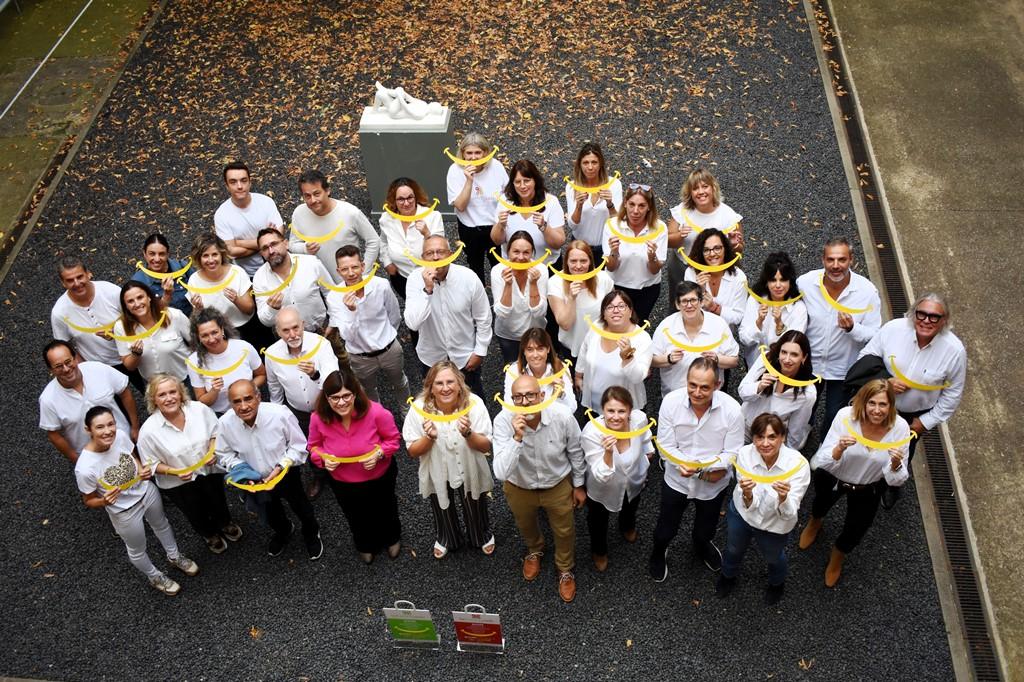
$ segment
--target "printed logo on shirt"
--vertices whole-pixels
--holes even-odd
[[[137,474],[137,469],[135,461],[131,454],[123,452],[120,455],[118,464],[108,467],[103,473],[102,479],[108,484],[113,487],[117,487],[124,486],[135,478]]]

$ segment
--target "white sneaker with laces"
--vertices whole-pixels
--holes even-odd
[[[199,567],[194,561],[183,555],[180,555],[174,559],[168,558],[169,563],[176,568],[181,571],[186,575],[192,577],[199,573]]]
[[[152,577],[149,579],[151,586],[167,595],[172,596],[176,595],[180,590],[180,585],[161,572],[158,576]]]

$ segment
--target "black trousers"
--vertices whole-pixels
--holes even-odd
[[[641,324],[645,321],[650,319],[651,314],[657,302],[660,295],[661,286],[660,281],[658,284],[645,287],[641,289],[634,289],[617,286],[616,288],[628,294],[632,301],[634,310]],[[654,325],[652,320],[652,333]]]
[[[358,552],[365,553],[375,553],[399,541],[401,534],[401,528],[395,492],[398,468],[395,459],[391,456],[389,466],[384,475],[376,479],[355,483],[338,481],[332,477],[328,479],[333,493],[348,523],[353,536],[353,542]]]
[[[465,528],[469,547],[482,548],[492,537],[489,522],[487,495],[483,494],[476,500],[466,493],[464,485],[454,489],[449,485],[447,489],[449,504],[445,510],[441,508],[436,494],[431,494],[428,498],[430,504],[435,532],[436,541],[450,551],[461,548],[466,544],[460,527],[457,507],[461,503]]]
[[[397,273],[388,276],[391,287],[403,304],[406,299],[407,278]],[[418,331],[408,330],[411,341],[411,345],[414,349],[418,343],[419,336]]]
[[[587,509],[587,515],[586,519],[591,543],[591,550],[594,555],[604,556],[608,554],[608,526],[611,512],[601,503],[588,497],[586,501]],[[640,503],[641,495],[637,495],[634,500],[628,501],[628,495],[624,494],[621,510],[618,514],[618,527],[620,532],[624,534],[636,529],[636,515]]]
[[[258,315],[254,312],[251,318],[237,330],[241,338],[249,343],[258,351],[271,345],[277,340],[276,335],[272,328],[265,326],[259,319]]]
[[[676,491],[663,481],[659,513],[654,533],[652,555],[662,555],[678,532],[682,517],[688,505],[692,502],[695,508],[695,515],[692,531],[693,552],[703,557],[709,550],[717,528],[723,501],[728,493],[726,488],[714,498],[709,500],[694,499]]]
[[[835,542],[835,547],[845,554],[851,553],[861,541],[872,524],[877,511],[882,493],[886,487],[884,478],[872,484],[852,488],[825,470],[817,469],[813,475],[813,484],[815,492],[811,513],[814,518],[821,519],[844,494],[847,498],[847,510],[842,530]]]
[[[485,287],[489,286],[489,277],[490,269],[497,264],[496,258],[488,252],[495,246],[490,238],[491,225],[481,226],[468,226],[458,220],[458,230],[459,240],[465,244],[464,254],[467,260],[467,265],[478,277]]]
[[[269,500],[266,506],[267,520],[275,535],[283,536],[289,532],[289,523],[283,507],[282,500],[286,501],[300,521],[303,535],[308,539],[316,537],[319,531],[319,525],[313,508],[306,496],[303,487],[301,478],[300,467],[292,467],[280,482],[270,492]]]
[[[168,497],[183,513],[194,530],[205,539],[216,535],[232,521],[225,495],[224,481],[225,475],[221,473],[197,476],[194,480],[177,487],[162,490]]]

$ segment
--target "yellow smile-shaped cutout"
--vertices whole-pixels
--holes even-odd
[[[765,370],[783,384],[792,387],[805,387],[821,381],[822,379],[821,375],[816,375],[814,379],[808,380],[799,380],[788,377],[779,370],[770,364],[766,354],[767,346],[762,344],[759,349]]]
[[[496,198],[498,203],[508,211],[520,214],[534,213],[543,210],[546,204],[547,199],[534,206],[524,207],[515,206],[507,203],[501,195],[497,193]]]
[[[474,160],[467,160],[454,156],[450,151],[448,147],[444,148],[443,153],[454,163],[461,166],[481,166],[486,164],[492,159],[499,148],[496,144],[487,156]]]
[[[503,408],[512,413],[528,415],[540,412],[554,404],[561,394],[561,385],[555,385],[552,395],[547,399],[540,403],[528,406],[517,406],[503,400],[500,393],[496,393],[494,398]]]
[[[665,229],[664,223],[660,224],[656,229],[643,236],[636,236],[625,234],[614,227],[612,219],[610,217],[606,222],[607,227],[612,234],[620,240],[627,243],[638,244],[649,242],[659,237]]]
[[[465,245],[461,242],[456,242],[457,247],[454,253],[444,259],[437,261],[427,261],[414,256],[406,249],[404,253],[409,260],[419,267],[430,268],[439,268],[447,266],[454,262],[460,255]]]
[[[111,337],[116,341],[130,343],[150,337],[159,330],[162,326],[166,317],[166,311],[161,311],[161,314],[155,325],[141,333],[133,335],[121,335],[111,334]]]
[[[240,367],[247,357],[248,350],[244,350],[238,360],[228,367],[220,370],[210,370],[198,367],[192,363],[189,359],[185,359],[186,365],[201,375],[214,378],[220,378],[226,376]]]
[[[279,474],[270,480],[263,483],[250,484],[237,482],[227,479],[228,484],[240,489],[251,492],[259,492],[273,489],[284,477],[290,468],[290,465],[282,468]]]
[[[704,229],[691,220],[685,211],[683,211],[684,222],[696,233],[701,233]],[[721,230],[720,231],[724,234],[728,234],[739,227],[739,221],[726,228]]]
[[[375,262],[369,274],[362,280],[352,285],[342,286],[338,286],[318,278],[318,284],[331,291],[342,293],[348,293],[360,290],[366,286],[374,277],[379,267],[379,263]]]
[[[321,244],[330,240],[340,232],[344,225],[343,221],[339,222],[338,226],[328,233],[317,237],[306,235],[301,232],[291,224],[289,224],[289,228],[298,238],[304,242],[308,242]]]
[[[715,349],[723,343],[727,337],[725,333],[715,342],[704,345],[691,345],[677,340],[670,332],[668,327],[664,327],[663,332],[666,337],[673,346],[688,352],[697,353],[701,353]]]
[[[843,305],[839,303],[830,296],[824,284],[823,277],[819,277],[819,289],[826,303],[837,311],[849,314],[851,315],[870,312],[874,307],[870,305],[864,308],[854,308]]]
[[[271,290],[259,292],[254,291],[254,295],[258,297],[267,296],[272,296],[282,291],[287,288],[294,278],[297,272],[298,266],[298,257],[292,259],[292,266],[288,275],[279,286]]]
[[[737,253],[733,259],[727,263],[713,266],[699,263],[693,260],[687,255],[681,246],[677,252],[685,262],[696,271],[712,273],[722,272],[727,270],[738,262],[742,258],[742,254]]]
[[[568,274],[555,268],[553,264],[548,264],[548,267],[554,275],[571,282],[584,282],[596,276],[605,266],[608,259],[603,257],[599,265],[593,269],[585,273],[577,274]]]
[[[318,447],[315,448],[315,452],[327,461],[343,464],[365,462],[376,457],[381,450],[380,446],[375,446],[372,450],[362,455],[347,457],[338,457],[330,454]]]
[[[502,257],[495,247],[491,247],[490,252],[496,259],[499,263],[513,270],[527,270],[542,264],[551,254],[551,250],[546,247],[544,254],[536,260],[524,263],[519,263],[513,262]]]
[[[566,373],[572,361],[567,359],[563,361],[563,367],[558,372],[546,377],[538,378],[537,381],[540,386],[546,386],[561,380],[561,379]],[[512,371],[513,364],[505,365],[504,371],[512,377],[513,381],[518,378],[519,375]]]
[[[63,317],[64,321],[71,329],[87,334],[94,334],[102,332],[109,332],[114,326],[115,322],[112,322],[106,325],[95,327],[83,327],[71,322],[69,318]]]
[[[210,295],[218,293],[228,287],[237,274],[237,270],[232,269],[229,275],[224,281],[217,285],[209,287],[190,286],[181,278],[175,280],[180,284],[191,294]]]
[[[435,197],[431,206],[421,213],[410,216],[405,216],[392,211],[385,201],[383,205],[383,210],[400,222],[413,222],[424,219],[437,209],[435,208],[439,203],[439,199]]]
[[[747,285],[746,289],[749,295],[756,300],[759,304],[774,307],[781,307],[795,302],[799,300],[803,297],[803,293],[801,293],[797,296],[793,298],[780,301],[775,301],[762,297],[756,293]]]
[[[694,462],[681,459],[676,457],[660,445],[656,438],[652,438],[652,442],[660,453],[669,461],[677,465],[690,469],[700,469],[707,468],[719,462],[720,458],[716,457],[712,460],[705,462]]]
[[[796,466],[788,471],[775,475],[763,475],[755,474],[744,469],[740,466],[734,457],[732,463],[737,473],[742,477],[761,484],[771,484],[777,481],[783,481],[790,478],[800,471],[803,467],[807,465],[806,461],[799,462]]]
[[[414,403],[414,398],[410,397],[407,401],[415,412],[421,417],[426,420],[443,423],[455,422],[464,416],[468,415],[472,407],[472,402],[464,408],[449,415],[436,414],[427,412]]]
[[[590,421],[601,433],[621,439],[630,439],[642,435],[655,426],[657,422],[654,418],[650,418],[649,422],[644,426],[632,431],[616,431],[599,422],[595,417],[593,411],[588,408],[586,412]]]
[[[850,423],[849,419],[844,419],[843,421],[849,435],[862,445],[870,449],[887,450],[900,447],[907,444],[912,440],[917,437],[917,433],[912,430],[909,436],[901,440],[888,442],[877,441],[869,439],[857,432]]]
[[[584,318],[591,330],[603,338],[610,340],[617,341],[622,338],[629,338],[635,336],[650,326],[650,321],[646,319],[642,325],[638,325],[632,330],[628,332],[619,333],[607,331],[593,322],[589,314],[585,314]]]
[[[211,443],[209,448],[205,455],[196,463],[188,467],[175,469],[168,469],[164,475],[176,475],[178,476],[190,474],[209,464],[214,460],[216,443],[215,438]]]
[[[268,354],[265,349],[260,349],[265,358],[282,365],[288,365],[293,366],[305,361],[312,359],[316,354],[320,348],[323,341],[322,336],[317,342],[312,350],[305,354],[293,358],[289,357],[283,358]]]
[[[919,383],[910,379],[898,369],[894,355],[890,355],[889,359],[892,366],[894,375],[899,380],[909,387],[917,390],[928,391],[942,390],[951,386],[951,384],[947,382],[935,385]]]
[[[621,176],[620,172],[616,171],[606,182],[600,185],[592,187],[587,187],[578,185],[568,176],[564,176],[564,181],[578,193],[596,193],[610,188]]]
[[[145,267],[142,261],[137,262],[136,267],[145,274],[155,279],[176,279],[186,273],[191,267],[192,261],[190,256],[186,261],[185,266],[176,271],[163,273],[151,270]]]

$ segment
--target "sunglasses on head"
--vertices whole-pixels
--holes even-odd
[[[633,190],[640,190],[644,192],[651,192],[651,186],[643,184],[633,183],[628,184],[628,189]]]

